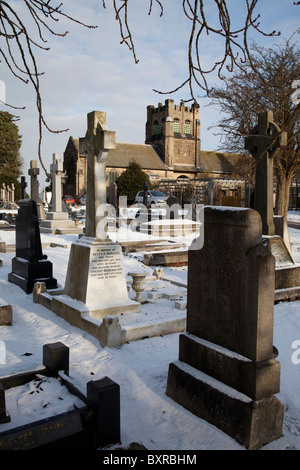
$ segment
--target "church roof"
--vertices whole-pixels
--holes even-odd
[[[123,168],[128,167],[128,164],[133,160],[140,164],[144,170],[167,170],[167,167],[161,159],[161,155],[157,146],[153,146],[145,144],[117,143],[116,144],[116,149],[110,150],[106,162],[106,167]]]
[[[241,154],[227,153],[210,151],[206,151],[200,150],[200,171],[204,172],[227,173],[233,173],[233,168],[238,162],[241,157]]]

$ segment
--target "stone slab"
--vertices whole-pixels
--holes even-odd
[[[168,266],[172,267],[181,266],[187,266],[188,262],[188,250],[184,250],[182,251],[178,251],[174,252],[170,251],[166,251],[157,253],[145,253],[144,256],[143,263],[148,266]]]
[[[300,266],[294,265],[292,266],[288,266],[278,267],[275,271],[275,288],[276,290],[281,289],[288,289],[296,287],[300,287]]]
[[[43,221],[43,225],[44,224],[48,221],[53,221],[55,220],[60,221],[58,220],[64,221],[69,220],[69,216],[68,212],[47,212],[46,216],[46,220]]]
[[[275,290],[274,300],[275,304],[281,301],[292,301],[299,300],[300,298],[300,287],[291,287],[293,288]]]

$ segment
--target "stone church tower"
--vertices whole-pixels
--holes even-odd
[[[164,162],[169,168],[173,168],[177,165],[184,165],[196,168],[200,166],[200,151],[201,147],[200,134],[199,108],[195,104],[190,107],[182,105],[174,105],[174,100],[165,100],[165,105],[159,103],[157,108],[151,105],[147,106],[147,118],[145,143],[159,147]]]

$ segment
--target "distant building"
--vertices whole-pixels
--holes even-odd
[[[241,155],[201,150],[199,108],[194,105],[188,107],[182,104],[175,106],[173,100],[167,99],[164,105],[160,102],[157,107],[147,106],[147,119],[145,131],[145,144],[116,143],[116,149],[110,151],[106,160],[107,186],[116,179],[127,168],[130,161],[134,160],[139,163],[152,181],[181,178],[196,179],[194,178],[239,177],[237,170]],[[87,172],[85,155],[79,153],[80,141],[86,139],[70,137],[64,152],[64,170],[68,176],[64,189],[64,194],[73,195],[78,202],[80,197],[86,193],[86,186]]]

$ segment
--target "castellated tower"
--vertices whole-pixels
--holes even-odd
[[[174,105],[174,100],[167,99],[164,106],[159,102],[157,108],[151,105],[147,106],[147,113],[146,134],[145,143],[158,146],[161,152],[163,161],[170,169],[177,165],[186,166],[195,168],[199,167],[200,159],[200,147],[201,149],[200,134],[199,107],[196,104],[189,107],[182,105]]]

